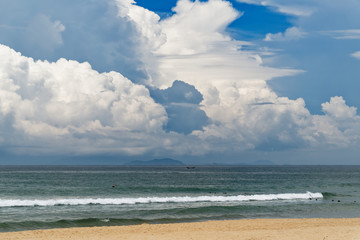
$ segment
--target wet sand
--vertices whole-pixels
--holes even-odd
[[[4,233],[0,233],[0,240],[24,239],[28,240],[37,239],[76,239],[83,240],[102,239],[111,240],[115,239],[128,240],[153,240],[188,240],[192,239],[197,240],[211,240],[216,239],[237,240],[241,239],[252,240],[263,239],[280,240],[305,240],[303,239],[312,240],[337,240],[341,239],[346,240],[360,240],[360,218],[349,218],[345,219],[257,219],[226,221],[215,221],[188,223],[162,224],[147,224],[128,226],[104,227],[76,228],[54,229]]]

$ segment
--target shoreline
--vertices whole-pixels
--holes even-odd
[[[356,240],[360,239],[360,218],[306,218],[302,219],[253,219],[231,220],[161,224],[147,224],[120,226],[60,228],[50,229],[0,233],[0,240],[35,239],[110,239],[108,240],[117,239],[153,239],[159,240],[172,239],[176,240],[195,239],[225,239],[229,240],[242,239],[273,239],[284,240],[292,239],[296,240],[305,239],[319,239],[324,240],[337,239]]]

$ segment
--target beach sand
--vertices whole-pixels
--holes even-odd
[[[161,240],[191,240],[210,240],[214,239],[235,240],[243,239],[250,240],[264,239],[279,240],[289,240],[293,239],[320,240],[360,240],[360,218],[352,218],[348,219],[259,219],[224,221],[214,221],[190,223],[160,224],[147,224],[128,226],[104,227],[76,228],[41,230],[28,231],[5,233],[0,233],[0,240],[24,239],[28,240],[37,239],[78,239],[82,240],[103,239],[110,240],[114,239],[129,240],[148,240],[152,239]]]

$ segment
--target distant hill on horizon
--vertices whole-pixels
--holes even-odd
[[[169,158],[163,158],[161,159],[154,159],[146,161],[142,161],[138,160],[128,162],[123,165],[132,166],[180,166],[185,165],[183,162]]]

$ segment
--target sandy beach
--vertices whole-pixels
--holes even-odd
[[[0,233],[0,240],[31,239],[104,239],[110,240],[115,239],[129,240],[136,239],[152,239],[160,240],[171,239],[175,240],[204,239],[223,239],[230,240],[234,239],[259,240],[269,239],[286,240],[292,239],[323,240],[339,239],[346,240],[360,240],[360,218],[352,218],[348,219],[256,219],[244,220],[222,221],[214,221],[190,223],[160,224],[147,224],[128,226],[106,227],[76,228],[40,230],[18,232]]]

